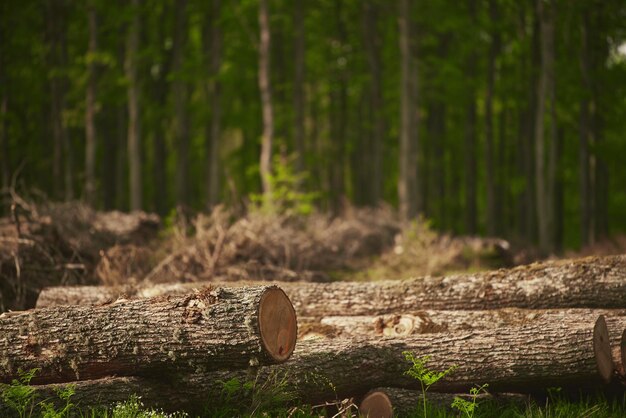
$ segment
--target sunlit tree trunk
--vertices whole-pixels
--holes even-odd
[[[263,127],[261,152],[260,161],[260,170],[263,192],[267,204],[272,206],[272,184],[271,179],[272,153],[274,130],[274,123],[270,77],[270,55],[271,39],[269,21],[269,13],[268,0],[260,0],[259,9],[259,23],[260,33],[259,56],[259,71],[258,75],[259,87],[261,95]]]
[[[87,8],[88,30],[89,34],[88,51],[88,76],[85,107],[85,135],[86,139],[85,154],[85,199],[87,203],[93,206],[96,202],[96,181],[95,176],[96,166],[96,124],[95,120],[96,114],[96,71],[95,56],[98,47],[97,38],[97,18],[95,6],[93,2],[89,2]]]
[[[131,0],[131,4],[133,15],[132,20],[127,32],[127,41],[126,50],[125,69],[128,85],[127,89],[128,103],[128,132],[127,137],[129,172],[130,176],[129,188],[130,206],[131,210],[142,210],[142,187],[141,164],[140,126],[139,105],[139,90],[137,72],[137,57],[139,45],[140,21],[139,9],[140,5],[140,0]]]

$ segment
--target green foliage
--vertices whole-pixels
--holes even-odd
[[[430,356],[417,357],[415,354],[405,350],[403,353],[407,361],[411,363],[411,366],[404,374],[409,376],[419,381],[421,386],[423,402],[423,409],[424,417],[427,417],[427,398],[426,394],[429,388],[455,369],[457,366],[453,366],[444,371],[439,372],[430,370],[426,366],[426,364],[430,358]]]
[[[270,181],[272,189],[271,195],[261,194],[251,194],[250,197],[252,202],[256,204],[259,209],[270,213],[291,216],[304,216],[310,214],[314,208],[314,202],[318,199],[320,194],[315,192],[307,192],[303,191],[303,187],[308,177],[306,172],[297,173],[294,168],[296,154],[287,157],[275,156],[273,162],[273,172],[270,176]]]
[[[20,378],[12,380],[11,384],[0,387],[2,390],[2,400],[8,407],[17,412],[20,418],[23,418],[31,416],[34,407],[35,395],[34,389],[29,385],[31,381],[40,369],[33,369],[26,372],[20,369],[18,372]]]
[[[477,402],[477,398],[480,393],[487,393],[486,387],[487,389],[488,384],[485,384],[479,387],[475,387],[470,389],[470,394],[471,400],[469,401],[457,396],[453,401],[452,405],[451,403],[452,408],[459,410],[462,413],[468,418],[474,418],[475,411],[478,406]]]
[[[295,393],[289,389],[287,375],[279,372],[271,372],[266,379],[260,380],[257,376],[256,380],[242,382],[237,378],[233,378],[226,381],[221,381],[222,387],[221,391],[218,395],[219,402],[212,402],[209,408],[205,410],[205,415],[213,417],[252,416],[263,413],[268,413],[272,416],[281,414],[286,411],[286,406],[294,401],[296,397]]]

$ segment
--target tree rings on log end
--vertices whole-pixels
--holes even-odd
[[[271,357],[277,362],[284,362],[290,357],[295,347],[297,335],[297,322],[295,310],[289,299],[283,290],[277,287],[270,287],[264,293],[261,298],[259,305],[259,327],[262,343],[267,353]]]
[[[366,395],[360,404],[359,409],[360,416],[371,418],[393,418],[393,405],[387,394],[381,391],[375,391]]]
[[[599,373],[602,379],[608,384],[611,380],[613,375],[614,367],[611,351],[609,335],[608,329],[604,315],[600,315],[596,321],[593,333],[593,348]]]

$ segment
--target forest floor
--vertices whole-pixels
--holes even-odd
[[[316,281],[398,279],[465,271],[486,270],[528,263],[538,259],[535,250],[515,246],[503,239],[447,235],[434,231],[424,219],[403,226],[390,208],[365,209],[349,208],[339,218],[317,213],[304,216],[269,215],[257,209],[240,216],[219,207],[209,214],[185,215],[178,212],[164,219],[145,213],[97,212],[79,203],[31,203],[18,198],[14,200],[9,215],[0,219],[0,311],[32,308],[40,290],[47,286],[79,284],[102,284],[123,286],[127,284],[227,280]],[[525,410],[482,408],[475,416],[561,417],[570,416],[626,416],[623,405],[600,400],[580,402],[554,402],[544,407],[530,406]],[[626,236],[565,255],[615,254],[626,252]],[[288,416],[318,416],[314,412],[301,410]],[[441,410],[428,416],[458,416]]]

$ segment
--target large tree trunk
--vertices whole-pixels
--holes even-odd
[[[128,155],[128,160],[130,176],[129,188],[130,190],[130,210],[142,210],[141,147],[139,105],[139,89],[137,73],[137,58],[139,45],[140,27],[140,0],[132,0],[131,5],[133,16],[132,21],[128,29],[127,38],[125,66],[125,71],[128,82],[127,92],[128,100],[128,133],[127,137]]]
[[[259,9],[260,42],[259,49],[259,70],[258,77],[261,96],[263,126],[261,156],[260,157],[260,171],[265,202],[272,206],[272,198],[273,194],[271,177],[273,137],[274,135],[274,120],[272,102],[272,96],[270,79],[270,62],[271,40],[269,21],[269,11],[268,0],[260,0]]]
[[[187,83],[183,74],[184,54],[186,48],[188,27],[187,22],[187,0],[178,0],[175,5],[175,15],[173,48],[173,68],[174,78],[172,86],[172,91],[174,103],[175,123],[175,142],[177,146],[176,187],[176,203],[181,207],[186,207],[188,203],[189,134],[189,120],[187,108],[188,92]]]
[[[290,362],[271,370],[284,370],[290,378],[290,383],[307,401],[314,402],[337,397],[341,398],[361,394],[376,386],[387,386],[419,388],[419,381],[402,375],[409,367],[403,353],[408,350],[418,357],[430,356],[426,365],[429,370],[442,371],[454,367],[453,371],[433,386],[431,390],[437,392],[465,391],[476,385],[488,384],[491,391],[537,391],[556,386],[575,389],[595,387],[601,382],[596,363],[593,344],[593,333],[594,321],[564,324],[543,321],[518,327],[505,327],[489,330],[409,336],[399,339],[377,339],[365,338],[343,339],[316,339],[300,342]]]
[[[412,65],[412,48],[410,4],[409,0],[400,0],[399,19],[401,63],[401,118],[399,159],[400,171],[398,181],[399,210],[401,218],[405,221],[412,219],[417,215],[418,209],[417,201],[419,193],[417,187],[417,174],[419,170],[416,154],[418,148],[416,130],[414,123],[415,118],[413,114],[414,110],[413,84],[411,80],[417,76]]]
[[[375,389],[369,392],[359,404],[359,413],[370,418],[387,418],[413,416],[421,408],[424,398],[422,391],[390,387]],[[514,393],[503,393],[499,394],[481,393],[474,397],[468,393],[436,393],[432,392],[427,394],[426,399],[428,405],[441,409],[445,409],[452,412],[453,410],[451,406],[455,399],[459,398],[471,402],[475,399],[477,403],[487,402],[502,405],[515,405],[523,408],[530,400],[529,395]]]
[[[400,339],[374,339],[368,338],[300,341],[290,361],[280,365],[260,368],[256,376],[258,383],[284,377],[288,385],[301,402],[315,403],[333,399],[364,395],[373,388],[389,386],[418,389],[421,383],[403,374],[410,366],[403,353],[409,351],[419,357],[429,356],[426,366],[431,370],[440,371],[455,368],[431,388],[431,392],[450,392],[465,391],[476,385],[488,384],[492,391],[541,391],[554,386],[579,389],[598,387],[601,382],[594,353],[593,333],[594,321],[560,323],[551,321],[539,321],[517,327],[503,327],[489,330],[410,336]],[[211,371],[190,373],[180,378],[169,386],[145,379],[114,379],[118,389],[111,393],[147,393],[144,399],[154,399],[153,393],[163,393],[163,399],[181,392],[183,400],[209,392],[216,381],[237,378],[243,381],[256,377],[249,375],[250,371],[240,370],[221,375]],[[100,384],[103,393],[105,380],[93,382],[78,382],[77,390],[79,394],[88,389],[94,394],[94,385]]]
[[[132,301],[121,301],[96,307],[66,307],[62,309],[46,309],[4,314],[0,318],[0,327],[3,331],[3,337],[0,341],[0,382],[9,382],[18,376],[18,370],[40,369],[32,383],[52,383],[99,378],[107,376],[158,375],[207,370],[244,368],[250,365],[269,364],[284,361],[289,357],[295,345],[297,329],[295,312],[284,292],[276,286],[229,289],[206,289],[201,292],[174,298],[155,298]]]
[[[388,313],[411,312],[422,309],[436,309],[451,310],[460,309],[479,310],[511,307],[541,309],[566,308],[626,308],[626,256],[608,256],[546,262],[495,271],[444,277],[430,277],[399,281],[312,283],[281,283],[296,308],[299,316],[310,317],[357,315],[379,315]],[[142,289],[112,289],[100,287],[50,288],[43,291],[36,307],[76,303],[87,304],[115,298],[122,294],[139,297],[186,293],[213,283],[173,284],[149,287]],[[228,282],[225,286],[236,286],[238,282]]]
[[[85,151],[85,200],[89,205],[94,206],[96,202],[96,158],[96,125],[95,121],[96,113],[96,70],[95,55],[98,49],[97,36],[97,17],[94,2],[89,2],[87,9],[88,27],[89,31],[88,54],[88,75],[85,105],[85,136],[86,140]]]

